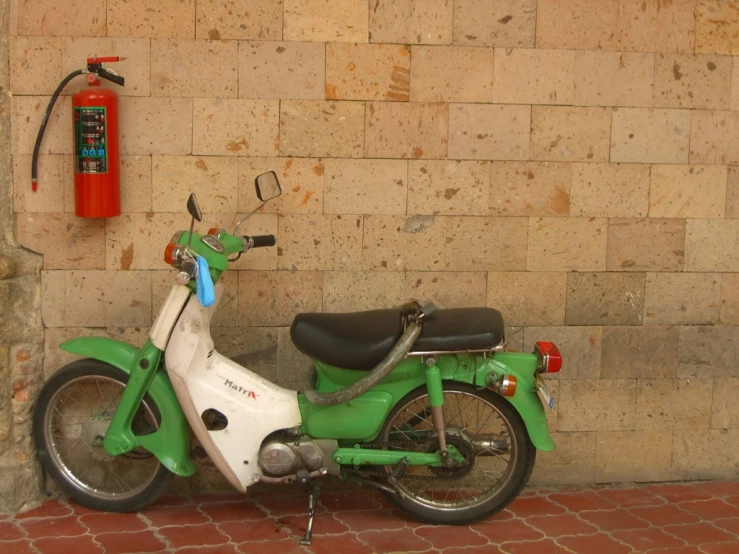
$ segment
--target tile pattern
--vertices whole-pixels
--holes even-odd
[[[712,554],[734,552],[739,541],[739,485],[735,482],[701,482],[626,488],[529,488],[501,513],[469,526],[448,527],[420,524],[393,507],[387,498],[375,492],[328,483],[320,499],[315,522],[313,544],[306,548],[297,544],[306,527],[306,496],[293,487],[256,487],[245,497],[231,492],[163,497],[137,514],[98,513],[64,499],[48,501],[22,514],[0,517],[0,552],[27,552],[37,554],[62,552],[122,554],[147,552],[202,553],[215,554],[269,552],[309,553],[358,552],[362,553],[417,552],[445,554],[507,553],[588,554],[598,551],[609,554]]]

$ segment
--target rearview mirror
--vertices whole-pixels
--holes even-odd
[[[262,203],[249,213],[238,220],[234,229],[234,235],[238,235],[238,231],[241,224],[258,210],[263,207],[265,203],[281,195],[282,190],[277,175],[274,171],[269,171],[256,177],[255,181],[256,193],[258,198]]]
[[[264,203],[281,195],[281,187],[277,175],[273,170],[256,177],[255,182],[257,198]]]
[[[187,209],[189,213],[193,218],[199,222],[203,221],[202,220],[202,213],[199,207],[195,194],[191,193],[188,199],[187,204]]]

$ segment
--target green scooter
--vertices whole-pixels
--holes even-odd
[[[177,270],[171,290],[142,347],[102,337],[77,338],[59,345],[63,350],[85,357],[60,369],[42,388],[34,409],[33,434],[42,465],[70,498],[93,509],[122,512],[138,510],[154,500],[164,489],[173,475],[190,476],[195,470],[190,451],[191,431],[230,484],[243,493],[252,483],[302,483],[309,494],[309,525],[303,542],[309,544],[321,478],[329,476],[381,489],[401,508],[421,521],[439,524],[468,524],[500,511],[520,494],[534,467],[536,450],[553,451],[543,404],[554,405],[542,375],[559,371],[563,362],[555,344],[538,342],[533,353],[506,352],[502,314],[491,308],[440,309],[413,301],[395,308],[353,313],[300,313],[290,327],[294,346],[314,360],[315,374],[303,391],[285,390],[215,351],[209,324],[221,295],[220,278],[232,262],[251,249],[275,246],[275,236],[239,236],[240,219],[233,233],[213,228],[206,234],[194,233],[194,223],[203,219],[194,194],[187,201],[192,220],[189,231],[177,232],[165,249],[165,261]],[[282,193],[275,172],[256,177],[256,193],[262,205]]]

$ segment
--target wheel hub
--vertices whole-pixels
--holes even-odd
[[[90,452],[92,457],[99,461],[108,462],[115,458],[106,452],[103,446],[104,437],[110,424],[110,419],[95,419],[83,424],[82,428],[81,439]]]
[[[447,430],[446,434],[446,439],[447,445],[452,445],[457,449],[464,459],[464,463],[461,465],[442,467],[430,467],[431,470],[437,477],[452,480],[461,479],[470,473],[474,466],[475,456],[474,445],[462,432],[454,430]],[[437,436],[429,444],[429,452],[437,452],[441,447]]]

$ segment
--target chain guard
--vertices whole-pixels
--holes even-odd
[[[434,481],[434,480],[455,481],[467,475],[474,468],[474,446],[459,433],[449,429],[446,434],[448,444],[454,445],[464,457],[466,462],[464,466],[455,468],[435,467],[429,467],[435,475],[412,475],[406,474],[401,478],[408,479]],[[356,472],[385,478],[389,476],[385,466],[366,465],[354,470]],[[378,442],[361,444],[360,448],[387,450],[391,445],[400,448],[407,448],[408,441],[388,442],[384,443]],[[426,450],[431,453],[439,450],[439,444],[438,437],[434,437],[431,441],[427,441]]]

